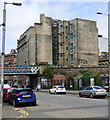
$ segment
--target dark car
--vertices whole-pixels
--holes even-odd
[[[27,88],[15,88],[17,89],[13,89],[10,94],[8,98],[8,103],[13,105],[15,107],[21,104],[31,103],[32,104],[35,106],[36,106],[36,94],[31,90],[33,89]]]

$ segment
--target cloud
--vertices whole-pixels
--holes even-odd
[[[108,36],[107,29],[107,17],[105,16],[100,16],[96,15],[97,10],[98,11],[101,11],[105,13],[107,12],[107,3],[104,2],[104,3],[91,2],[90,0],[83,0],[79,2],[77,2],[73,0],[68,0],[68,2],[64,0],[59,0],[61,1],[55,0],[52,1],[48,0],[19,0],[19,2],[23,3],[23,5],[19,7],[11,5],[7,5],[6,8],[7,12],[6,21],[6,53],[9,53],[11,48],[16,48],[17,40],[23,32],[31,26],[33,26],[35,22],[40,22],[40,14],[44,13],[46,16],[51,17],[54,19],[69,20],[79,17],[81,18],[88,19],[92,20],[97,21],[97,25],[99,30],[99,33],[105,36],[106,37]],[[0,11],[3,11],[3,2],[5,1],[2,1],[0,7]],[[2,21],[3,15],[4,14],[0,12],[0,21]],[[14,2],[11,0],[4,0],[7,2]],[[0,40],[0,46],[1,44],[1,38]],[[14,1],[17,2],[17,0]],[[100,2],[98,0],[96,1]]]

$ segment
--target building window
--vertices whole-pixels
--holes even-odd
[[[60,43],[60,47],[63,47],[63,43]]]
[[[75,38],[75,33],[73,36],[74,40]]]
[[[71,23],[70,26],[70,30],[74,29],[73,28],[73,23]]]
[[[67,52],[68,51],[68,47],[66,47]]]
[[[66,58],[66,62],[68,63],[68,58]]]
[[[105,64],[105,67],[107,67],[107,64]]]
[[[71,54],[70,61],[71,62],[73,62],[73,54]]]
[[[63,36],[64,35],[60,34],[60,37],[63,38]]]
[[[70,33],[70,39],[73,39],[73,33]]]
[[[63,27],[62,23],[60,26],[60,29],[64,28]]]
[[[53,21],[54,24],[57,24],[57,21]]]
[[[63,58],[63,55],[61,53],[60,58]]]
[[[54,43],[54,47],[57,48],[57,43]]]
[[[99,64],[99,67],[101,67],[101,64]]]
[[[68,30],[68,26],[66,26],[66,30]]]
[[[102,67],[104,67],[104,64],[102,64]]]
[[[70,43],[70,50],[73,50],[73,43]]]
[[[57,27],[54,26],[53,29],[53,31],[57,31]]]
[[[66,36],[66,40],[68,40],[68,36]]]

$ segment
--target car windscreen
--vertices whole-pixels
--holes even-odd
[[[18,92],[20,95],[25,94],[31,94],[32,92],[32,90],[19,90]]]
[[[8,93],[12,91],[12,89],[8,89],[7,91]]]
[[[58,88],[65,88],[63,86],[59,86]]]
[[[103,89],[100,87],[92,87],[95,89]]]

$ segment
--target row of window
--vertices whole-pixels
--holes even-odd
[[[74,57],[72,53],[70,56],[70,61],[72,64],[73,60],[74,59],[76,58]],[[60,58],[63,58],[63,54],[62,55],[61,53]],[[66,62],[68,63],[68,58],[66,58]]]
[[[76,29],[75,28],[75,24],[71,23],[70,25],[70,30]],[[63,24],[60,24],[60,29],[64,28],[63,27]],[[66,25],[66,29],[67,31],[69,27],[67,26]]]
[[[72,41],[73,37],[75,40],[75,34],[71,33],[70,34],[70,38]],[[53,34],[53,39],[57,40],[57,36],[54,36]],[[63,34],[61,32],[60,37],[61,38],[63,38]],[[68,35],[66,35],[66,40],[68,40]]]

